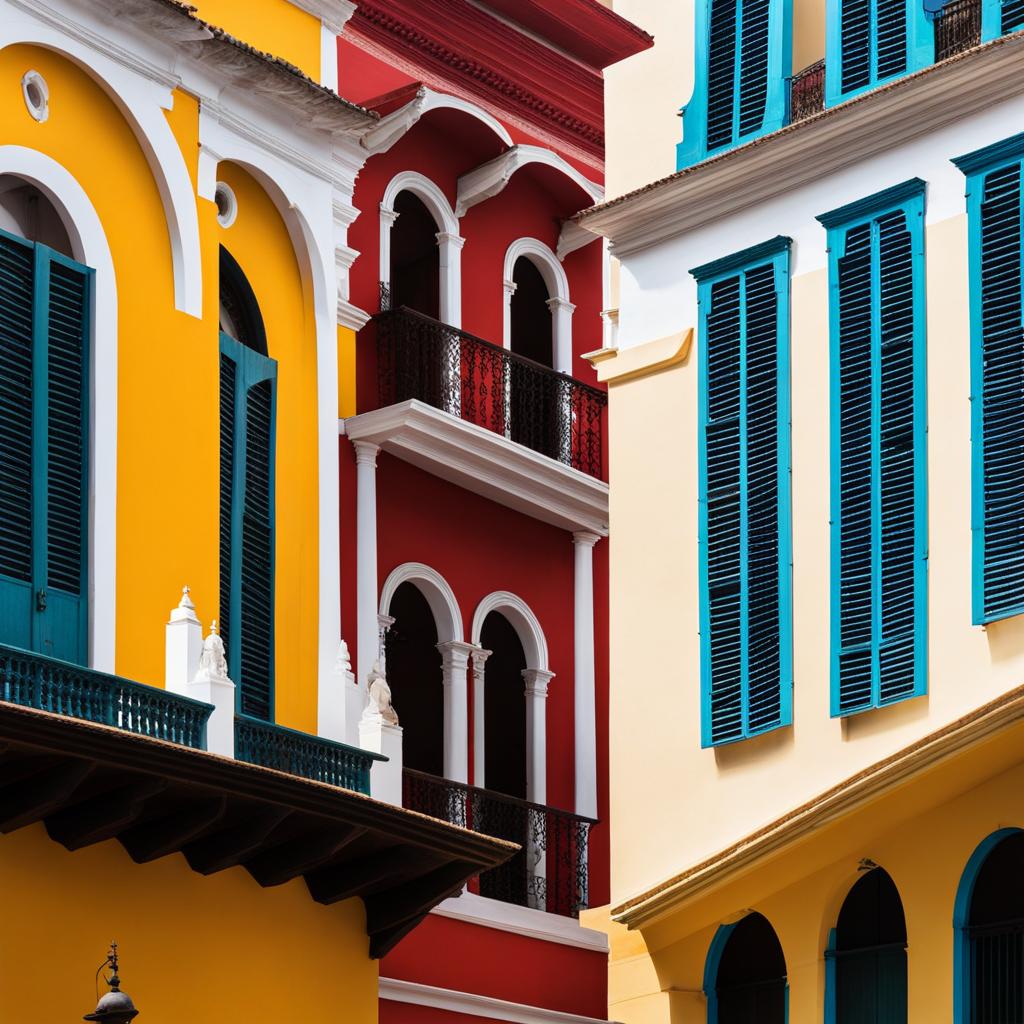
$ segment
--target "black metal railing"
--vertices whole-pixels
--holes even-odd
[[[588,905],[588,837],[592,819],[412,770],[403,771],[403,806],[495,838],[505,839],[519,844],[521,848],[506,864],[480,875],[480,894],[501,901],[574,918]]]
[[[937,15],[934,22],[935,60],[940,61],[979,45],[981,41],[982,0],[948,0]]]
[[[825,60],[821,59],[793,75],[790,81],[790,123],[796,122],[812,115],[824,109],[825,93],[825,75],[826,71]]]
[[[212,705],[154,687],[12,647],[0,645],[0,700],[100,724],[198,749],[205,749],[207,721],[213,709]]]
[[[603,391],[405,307],[391,309],[386,288],[382,288],[382,311],[376,316],[379,392],[382,407],[415,398],[510,439],[551,458],[597,478],[602,476],[602,421],[607,398]]]
[[[381,755],[245,715],[235,714],[235,758],[239,760],[366,794],[370,793],[370,772],[373,760],[387,760]]]

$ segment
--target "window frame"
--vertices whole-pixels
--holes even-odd
[[[791,239],[782,235],[690,271],[698,286],[698,551],[700,640],[701,739],[702,748],[725,746],[792,725],[793,663],[791,439]],[[711,644],[708,549],[708,472],[706,440],[708,417],[708,363],[707,328],[711,291],[715,284],[767,265],[773,266],[776,292],[777,415],[779,522],[779,680],[780,698],[779,721],[765,728],[749,728],[749,693],[744,693],[741,681],[741,713],[743,724],[741,735],[727,739],[713,740],[711,669]],[[746,635],[748,622],[741,622],[741,634]],[[745,300],[741,306],[741,316],[745,323]]]

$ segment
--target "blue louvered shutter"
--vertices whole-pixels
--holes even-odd
[[[274,447],[276,399],[276,362],[221,334],[221,496],[221,618],[231,675],[238,687],[238,707],[241,713],[272,721],[274,711]]]
[[[88,348],[92,271],[48,249],[0,231],[0,641],[72,661],[84,662],[87,656]]]
[[[709,0],[707,147],[709,152],[741,141],[758,133],[764,127],[768,95],[770,0]]]
[[[1022,310],[1021,207],[1021,163],[989,171],[981,180],[980,227],[980,277],[981,337],[974,342],[981,345],[981,463],[983,552],[983,621],[1024,610],[1024,314]]]
[[[1024,0],[1003,0],[1001,11],[1001,29],[1004,34],[1017,30],[1024,27]]]
[[[894,76],[906,73],[908,66],[908,11],[907,0],[840,0],[840,21],[841,93],[849,94]]]
[[[838,430],[834,432],[834,496],[839,500],[832,527],[837,533],[833,612],[835,671],[832,713],[845,714],[894,702],[924,691],[926,667],[923,646],[925,623],[924,465],[923,390],[924,381],[923,312],[919,290],[920,253],[905,210],[900,208],[844,230],[835,269],[837,312],[833,356],[834,392]]]
[[[789,720],[790,673],[788,645],[788,337],[779,290],[789,283],[774,259],[701,284],[702,323],[701,482],[702,579],[701,584],[703,735],[705,746],[725,743],[776,728]]]

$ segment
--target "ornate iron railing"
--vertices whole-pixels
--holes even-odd
[[[940,61],[981,44],[982,5],[980,0],[949,0],[943,7],[935,19],[934,27],[935,47],[935,60]]]
[[[403,806],[490,836],[518,843],[522,849],[505,864],[481,875],[479,880],[480,894],[509,903],[530,907],[569,917],[578,917],[579,911],[588,906],[588,837],[592,819],[407,769],[403,773]]]
[[[388,291],[382,286],[382,311],[376,316],[379,392],[382,407],[414,398],[508,438],[592,476],[602,476],[602,419],[607,400],[604,392],[491,343],[404,307],[391,309]]]
[[[812,115],[824,109],[826,61],[822,59],[793,75],[790,81],[790,123],[796,122]]]
[[[57,714],[107,725],[135,733],[198,749],[205,749],[207,721],[213,709],[212,705],[164,690],[12,647],[0,646],[0,700]]]
[[[366,794],[370,793],[370,771],[373,760],[387,760],[381,755],[248,716],[235,714],[235,758],[239,760]]]

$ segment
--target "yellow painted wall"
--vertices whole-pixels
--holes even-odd
[[[295,65],[316,81],[320,81],[321,47],[321,23],[318,19],[286,0],[192,0],[201,18],[225,30],[250,45],[284,59]]]
[[[4,1020],[30,1006],[30,1019],[55,1024],[78,1021],[95,1007],[94,976],[112,938],[120,945],[122,985],[140,1008],[140,1020],[152,1024],[341,1020],[367,1024],[377,1021],[377,962],[369,959],[364,910],[358,898],[329,908],[312,902],[302,879],[264,890],[240,867],[206,877],[191,871],[181,855],[137,866],[118,843],[111,841],[71,853],[48,838],[41,824],[0,838],[3,920],[0,930],[0,995]]]
[[[338,334],[339,418],[346,418],[355,414],[357,410],[356,391],[356,332],[349,328],[339,326]]]

